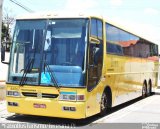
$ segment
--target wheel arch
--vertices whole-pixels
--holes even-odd
[[[107,86],[105,87],[103,93],[104,91],[109,98],[110,98],[109,105],[111,108],[112,106],[112,91],[110,87],[111,86]]]
[[[143,83],[144,84],[147,86],[147,80],[145,79]]]
[[[149,79],[148,83],[151,87],[152,85],[152,79]]]

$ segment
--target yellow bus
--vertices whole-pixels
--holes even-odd
[[[98,114],[104,115],[110,108],[140,96],[145,97],[150,95],[153,89],[157,86],[158,68],[158,46],[155,44],[109,22],[102,17],[85,15],[69,16],[63,16],[56,14],[36,15],[38,14],[17,18],[14,33],[11,50],[7,82],[6,81],[7,89],[6,93],[7,107],[8,111],[13,113],[53,117],[77,119],[81,119]],[[5,64],[5,54],[3,51],[1,61]]]

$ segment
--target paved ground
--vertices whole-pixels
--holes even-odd
[[[160,93],[158,90],[158,92],[151,96],[141,100],[141,99],[134,103],[130,105],[112,113],[109,115],[94,122],[95,123],[160,123]]]

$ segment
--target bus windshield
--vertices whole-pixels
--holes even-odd
[[[86,61],[87,47],[88,19],[51,19],[49,20],[17,20],[13,38],[11,54],[10,59],[10,64],[8,78],[8,83],[16,84],[37,85],[42,85],[46,86],[51,85],[56,85],[52,78],[53,76],[59,86],[74,87],[84,86],[84,82],[85,82],[84,78],[86,73]]]

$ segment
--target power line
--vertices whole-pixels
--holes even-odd
[[[15,0],[10,0],[11,2],[17,5],[22,8],[28,12],[33,13],[34,11],[23,5],[19,2]]]

